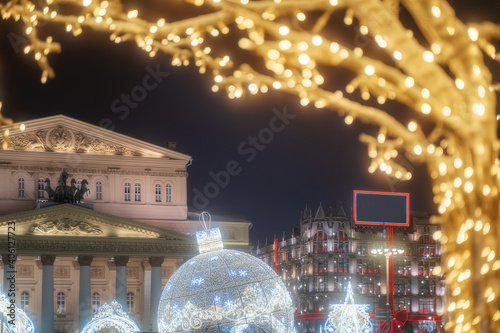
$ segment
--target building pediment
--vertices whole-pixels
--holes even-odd
[[[57,204],[52,206],[6,215],[0,216],[0,234],[7,235],[9,231],[13,232],[16,236],[42,236],[111,238],[136,238],[163,239],[173,241],[191,242],[191,238],[183,234],[131,220],[100,212],[73,204]]]
[[[39,119],[36,119],[25,122],[26,130],[23,132],[19,130],[11,130],[10,137],[12,144],[9,149],[29,151],[43,151],[69,153],[83,153],[107,155],[138,156],[190,161],[190,156],[165,148],[158,146],[108,130],[104,128],[86,123],[63,115],[58,115]]]

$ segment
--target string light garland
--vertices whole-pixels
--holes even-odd
[[[114,43],[132,42],[152,57],[160,53],[171,55],[173,66],[195,64],[201,73],[210,72],[214,80],[212,91],[225,90],[230,99],[276,90],[297,96],[301,104],[334,110],[344,117],[347,126],[357,120],[373,125],[379,132],[375,135],[362,134],[359,139],[366,144],[371,162],[368,172],[380,171],[398,179],[412,179],[412,173],[399,161],[402,155],[412,162],[426,162],[439,215],[431,220],[442,225],[442,233],[435,236],[442,244],[444,266],[433,269],[435,274],[444,273],[449,290],[446,331],[495,332],[500,322],[500,245],[499,204],[500,168],[496,113],[496,94],[500,85],[493,82],[492,71],[487,67],[485,58],[500,59],[494,44],[500,40],[500,24],[489,22],[467,24],[458,19],[452,7],[445,0],[273,0],[186,0],[186,4],[202,9],[189,17],[170,21],[164,18],[149,20],[137,10],[117,0],[50,0],[33,2],[12,0],[0,6],[3,19],[12,18],[22,23],[24,32],[31,43],[23,51],[33,55],[42,71],[42,83],[55,74],[46,57],[62,49],[52,36],[41,37],[37,28],[39,22],[64,25],[66,31],[76,36],[89,29],[107,34]],[[347,30],[376,46],[377,51],[358,43],[346,43],[330,32],[341,15]],[[349,70],[354,75],[343,91],[336,89],[332,79],[338,68]],[[239,51],[216,41],[226,35],[237,39]],[[407,25],[399,19],[401,7],[411,16],[415,25]],[[387,102],[397,103],[398,117],[383,110]],[[226,50],[253,55],[254,63],[244,63],[249,57],[225,54]]]
[[[25,125],[23,124],[14,124],[13,120],[9,118],[3,117],[2,113],[1,112],[2,106],[2,102],[0,102],[0,129],[1,127],[0,145],[1,149],[6,149],[11,145],[11,141],[9,136],[11,130],[17,130],[24,131],[25,129]]]
[[[158,324],[159,332],[223,332],[240,333],[257,331],[262,332],[294,333],[292,300],[285,286],[277,274],[266,264],[258,258],[239,251],[223,249],[220,230],[216,228],[201,231],[196,234],[200,250],[200,254],[183,264],[170,278],[163,291],[158,310]]]
[[[97,311],[89,322],[83,328],[81,333],[88,333],[99,332],[104,329],[114,328],[113,332],[127,333],[140,332],[140,330],[136,323],[130,318],[126,312],[122,309],[122,305],[115,300],[114,300],[109,303],[105,303],[99,307]]]

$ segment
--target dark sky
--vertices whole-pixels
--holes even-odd
[[[410,192],[410,206],[412,210],[434,211],[429,181],[422,165],[406,162],[415,173],[410,182],[395,182],[379,173],[369,174],[367,170],[369,163],[366,147],[358,142],[358,136],[366,127],[358,123],[348,126],[332,111],[301,107],[296,98],[277,93],[245,97],[237,100],[229,100],[224,93],[212,93],[210,89],[213,81],[209,75],[201,75],[192,67],[172,67],[167,56],[150,57],[133,45],[116,45],[104,36],[85,31],[82,36],[75,38],[65,33],[57,33],[54,38],[62,43],[62,53],[49,57],[57,76],[44,85],[40,84],[40,72],[31,55],[25,55],[8,40],[21,31],[20,25],[0,21],[0,99],[5,104],[1,112],[19,122],[60,113],[96,125],[112,126],[115,131],[163,146],[169,141],[177,141],[177,150],[193,157],[192,165],[188,166],[188,203],[193,209],[200,208],[201,201],[193,201],[195,191],[204,192],[207,185],[213,181],[211,174],[218,174],[230,167],[239,171],[218,187],[218,192],[203,209],[217,215],[244,217],[253,222],[250,239],[255,242],[286,231],[288,237],[293,227],[298,226],[300,214],[306,204],[316,208],[321,201],[323,206],[336,208],[341,201],[347,213],[351,214],[353,189]],[[484,18],[499,19],[500,12],[497,0],[480,0],[459,8],[462,17],[477,20]],[[163,73],[158,85],[125,111],[121,96],[144,84],[143,80],[148,73],[157,68]],[[252,137],[258,136],[265,142],[256,150],[250,151]],[[289,115],[284,126],[272,119],[285,112]],[[450,1],[458,6],[458,0]]]

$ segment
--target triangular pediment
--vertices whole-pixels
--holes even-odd
[[[14,130],[10,130],[11,145],[9,149],[29,151],[44,151],[68,153],[82,153],[108,155],[137,156],[160,158],[189,161],[191,157],[187,155],[162,147],[155,145],[97,126],[87,123],[62,115],[48,117],[31,120],[24,122],[26,131]]]
[[[7,235],[9,231],[14,232],[16,236],[48,236],[67,237],[130,238],[162,239],[173,241],[192,242],[191,238],[183,234],[161,228],[156,227],[140,222],[100,212],[74,204],[55,204],[55,205],[38,209],[0,216],[0,234]]]

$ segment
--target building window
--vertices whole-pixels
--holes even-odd
[[[57,308],[56,313],[59,314],[65,314],[66,312],[66,297],[65,293],[61,292],[60,292],[57,294],[56,303]]]
[[[41,177],[38,181],[38,198],[42,199],[43,197],[44,199],[45,186],[45,182]]]
[[[314,267],[314,273],[327,273],[328,271],[328,262],[326,258],[321,258],[323,259],[315,259],[313,263]]]
[[[397,275],[410,276],[411,274],[411,262],[405,259],[406,260],[395,260],[394,265],[394,274]]]
[[[368,250],[368,246],[366,245],[358,245],[357,254],[360,255],[365,255],[370,254]]]
[[[29,293],[25,291],[21,293],[20,306],[24,311],[27,311],[29,306]]]
[[[314,235],[313,242],[313,253],[327,253],[328,251],[327,246],[327,242],[328,238],[325,232],[321,231],[319,231]]]
[[[435,300],[433,299],[419,299],[419,313],[421,313],[426,314],[435,313]]]
[[[435,242],[433,238],[429,235],[424,235],[419,238],[418,243],[418,250],[417,252],[418,256],[425,257],[431,257],[435,256],[436,248]]]
[[[332,291],[339,292],[344,292],[346,291],[346,287],[348,283],[347,278],[342,276],[333,276],[333,284],[334,290]]]
[[[135,302],[134,294],[132,292],[128,292],[127,295],[127,313],[130,314],[134,312],[134,308]]]
[[[432,275],[432,271],[436,264],[435,262],[423,261],[419,261],[418,264],[418,275],[421,276],[430,276]]]
[[[141,201],[141,184],[139,183],[135,183],[135,201]]]
[[[348,253],[349,248],[348,243],[348,238],[347,233],[341,230],[334,236],[334,252],[337,253]]]
[[[336,258],[338,259],[334,259],[334,273],[349,273],[349,258]]]
[[[25,178],[21,177],[19,178],[18,179],[18,197],[24,197],[25,195]]]
[[[96,193],[95,199],[98,200],[102,200],[102,182],[99,180],[97,180],[95,184],[95,195]]]
[[[407,298],[401,298],[399,299],[395,299],[394,302],[394,311],[398,311],[400,310],[407,309],[407,310],[411,309],[411,299]]]
[[[394,280],[394,293],[397,295],[411,295],[411,279],[409,278],[397,278],[395,279]]]
[[[132,199],[130,198],[131,184],[129,183],[125,183],[124,186],[124,199],[125,201],[129,201]]]
[[[379,294],[380,292],[380,278],[377,276],[359,276],[358,279],[357,284],[358,282],[357,290],[359,294]]]
[[[160,184],[156,184],[155,187],[155,201],[157,202],[161,202],[161,186]]]
[[[357,262],[357,273],[360,274],[379,274],[380,265],[379,265],[378,261],[370,259],[358,259]]]
[[[166,184],[166,202],[172,202],[172,188],[171,184]]]
[[[78,180],[76,183],[76,186],[77,190],[81,190],[82,182],[82,180]]]
[[[98,309],[99,308],[101,304],[100,295],[98,292],[94,292],[92,295],[92,312],[93,314],[97,313]]]
[[[319,276],[314,278],[314,291],[319,292],[323,292],[328,291],[328,280],[327,276]]]
[[[428,296],[434,296],[435,294],[436,288],[436,284],[435,280],[431,279],[419,279],[419,284],[418,282],[419,290],[419,295]]]

